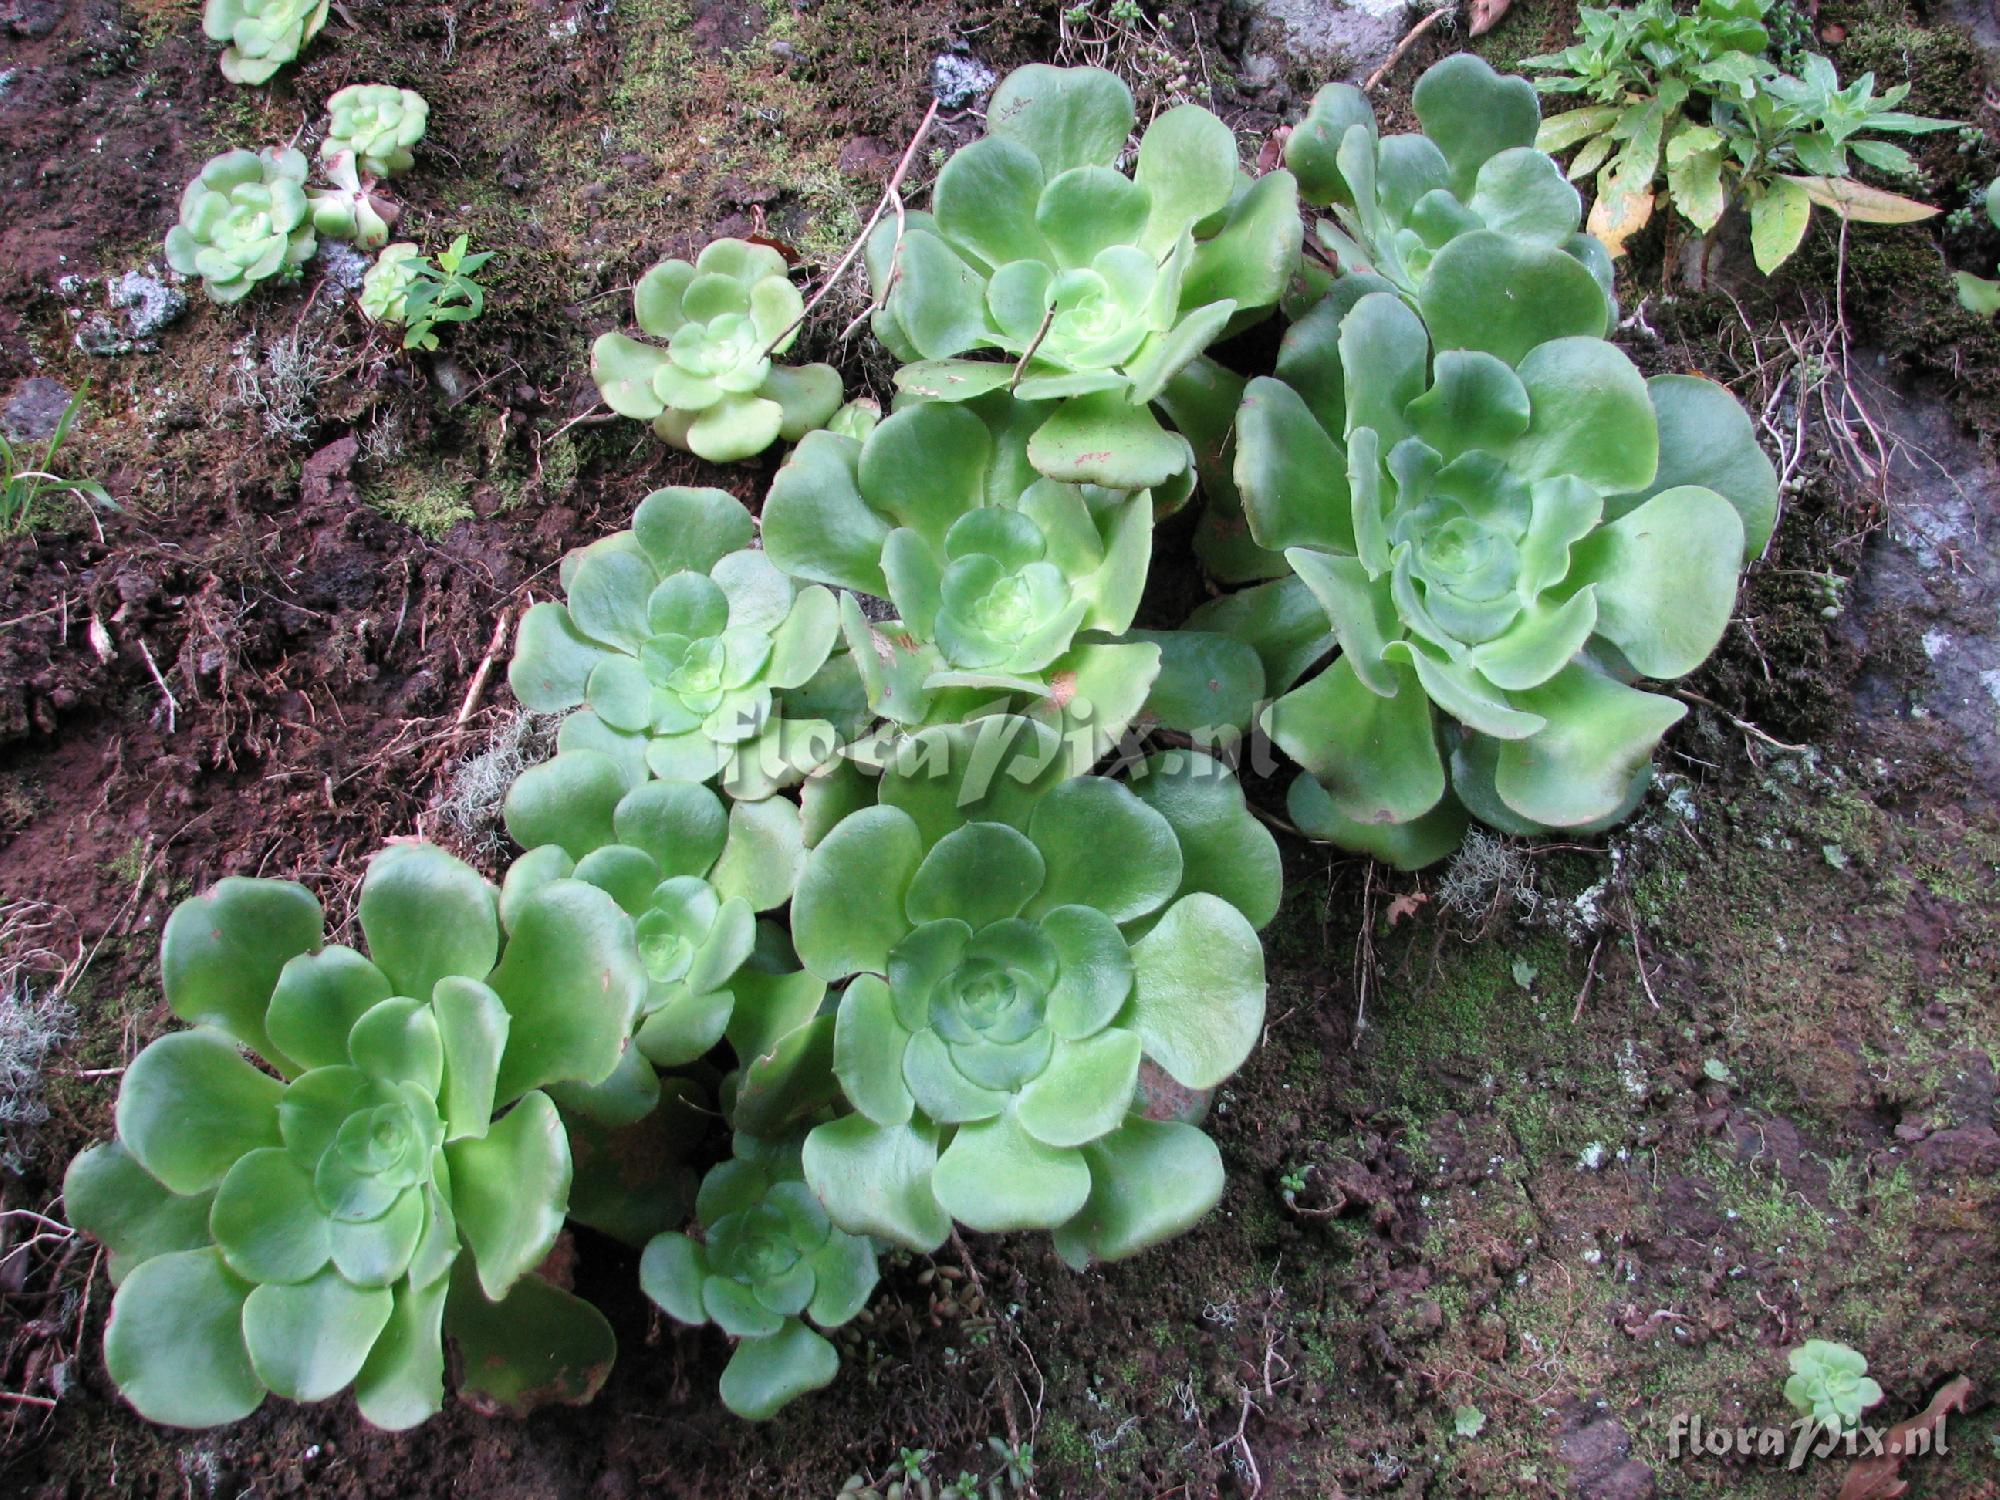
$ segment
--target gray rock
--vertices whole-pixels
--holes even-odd
[[[56,380],[37,376],[21,381],[0,413],[0,428],[10,442],[42,442],[50,438],[73,397],[72,392]]]
[[[931,68],[931,88],[941,107],[947,110],[962,109],[994,86],[998,77],[991,68],[970,56],[947,53],[934,57]]]
[[[131,352],[135,346],[133,341],[109,315],[102,313],[92,313],[81,321],[74,335],[75,346],[84,353],[102,357],[122,355]]]
[[[1379,66],[1410,27],[1419,8],[1401,0],[1355,0],[1349,5],[1326,0],[1253,0],[1252,8],[1282,40],[1285,55],[1312,65],[1328,82],[1340,77],[1357,83]]]
[[[345,242],[323,238],[319,243],[316,258],[330,286],[342,292],[351,293],[359,289],[367,272],[374,263],[374,257],[359,251]]]
[[[183,315],[187,307],[187,297],[175,287],[141,272],[128,270],[109,286],[108,306],[123,311],[126,329],[135,343],[146,344]]]

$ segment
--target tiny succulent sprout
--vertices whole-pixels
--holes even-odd
[[[352,153],[343,151],[323,160],[323,168],[329,185],[314,192],[309,200],[313,226],[320,236],[352,243],[358,250],[378,250],[388,244],[391,227],[400,215],[400,205],[359,177]]]
[[[1286,143],[1286,156],[1306,200],[1331,210],[1316,232],[1345,273],[1376,276],[1418,307],[1444,348],[1456,345],[1470,315],[1500,319],[1503,330],[1489,335],[1516,358],[1535,341],[1564,334],[1604,336],[1614,315],[1612,261],[1599,240],[1581,231],[1582,199],[1554,161],[1535,146],[1540,110],[1535,89],[1522,77],[1500,75],[1476,55],[1461,52],[1431,67],[1416,84],[1412,103],[1423,132],[1383,137],[1363,92],[1345,83],[1324,87]],[[1496,286],[1509,290],[1508,299],[1469,298],[1467,290]]]
[[[1130,177],[1116,168],[1136,119],[1127,85],[1103,69],[1030,65],[1007,76],[989,101],[987,136],[954,154],[938,178],[931,211],[884,221],[870,239],[867,269],[881,303],[874,330],[893,355],[912,362],[896,376],[902,391],[950,402],[1005,388],[1024,400],[1054,402],[1028,445],[1035,468],[1055,479],[1133,490],[1157,487],[1189,467],[1188,444],[1162,426],[1150,408],[1171,378],[1209,344],[1273,308],[1297,267],[1302,236],[1293,175],[1283,168],[1253,181],[1242,171],[1234,132],[1208,110],[1189,104],[1164,112],[1145,130]],[[993,361],[957,357],[980,350],[998,351]]]
[[[1154,511],[1151,494],[1056,482],[1037,473],[1027,460],[1028,439],[1051,407],[991,396],[967,403],[921,402],[887,418],[862,441],[828,432],[808,434],[773,481],[761,521],[771,560],[792,576],[850,591],[842,600],[842,623],[873,712],[903,726],[962,719],[1000,702],[1092,727],[1099,747],[1118,739],[1141,705],[1160,665],[1157,645],[1112,639],[1130,627],[1148,576]],[[856,593],[889,599],[897,618],[870,621],[855,598]]]
[[[417,245],[411,242],[397,242],[383,247],[374,263],[364,275],[359,295],[359,304],[364,314],[374,321],[395,325],[405,322],[407,294],[416,277],[422,259]]]
[[[649,986],[634,1036],[640,1054],[663,1068],[692,1063],[722,1040],[732,1017],[735,981],[755,952],[759,937],[757,917],[790,901],[805,854],[798,807],[782,797],[728,805],[707,786],[679,781],[646,781],[628,790],[619,764],[600,751],[575,748],[524,771],[509,793],[503,810],[510,835],[531,852],[512,866],[503,889],[503,905],[521,900],[547,881],[573,878],[605,889],[632,919]]]
[[[1294,575],[1197,610],[1198,627],[1236,631],[1263,655],[1277,697],[1261,718],[1272,739],[1307,771],[1290,789],[1291,817],[1307,833],[1413,868],[1449,854],[1472,816],[1507,833],[1598,829],[1626,816],[1650,783],[1652,749],[1686,707],[1633,684],[1692,672],[1718,644],[1732,612],[1739,569],[1762,550],[1775,522],[1778,483],[1746,413],[1721,385],[1681,374],[1644,379],[1624,354],[1601,338],[1559,335],[1517,354],[1520,331],[1495,314],[1471,321],[1457,345],[1433,344],[1406,302],[1354,276],[1287,332],[1273,377],[1249,381],[1239,414],[1235,474],[1249,528],[1260,545],[1283,553]],[[1296,687],[1330,635],[1341,654]]]
[[[208,0],[204,12],[204,30],[211,39],[228,44],[220,60],[221,71],[231,82],[249,85],[264,84],[285,65],[292,62],[322,28],[330,9],[330,0]]]
[[[222,304],[238,302],[261,281],[295,273],[317,248],[306,191],[307,159],[292,148],[269,148],[263,151],[233,150],[211,159],[182,193],[179,222],[165,236],[165,253],[170,266],[185,275],[200,275],[210,300]]]
[[[1868,1366],[1864,1355],[1845,1345],[1811,1338],[1802,1346],[1788,1351],[1787,1360],[1792,1373],[1782,1388],[1788,1403],[1819,1426],[1837,1434],[1851,1429],[1859,1423],[1863,1411],[1884,1399],[1880,1385],[1866,1374]]]
[[[319,150],[323,161],[330,163],[344,152],[353,158],[359,174],[365,179],[380,179],[402,174],[414,164],[412,149],[424,136],[428,121],[428,103],[413,90],[388,85],[358,84],[342,88],[328,100],[331,127]]]
[[[747,1420],[766,1420],[793,1399],[828,1385],[838,1373],[838,1351],[820,1331],[841,1327],[860,1313],[877,1282],[876,1254],[870,1239],[836,1228],[801,1176],[797,1142],[762,1142],[739,1132],[734,1156],[711,1170],[701,1185],[696,1208],[700,1239],[678,1232],[661,1233],[646,1246],[639,1274],[644,1292],[674,1319],[696,1327],[713,1322],[737,1342],[719,1383],[726,1408]]]
[[[522,1411],[542,1401],[587,1401],[603,1381],[615,1350],[610,1328],[593,1308],[533,1273],[557,1241],[573,1172],[565,1134],[545,1084],[603,1079],[615,1067],[646,984],[629,921],[604,892],[574,879],[546,883],[503,915],[497,891],[473,870],[433,845],[394,843],[371,861],[357,905],[367,952],[324,943],[321,906],[302,886],[268,879],[229,879],[175,909],[163,934],[161,958],[167,1004],[194,1028],[153,1041],[125,1071],[116,1108],[117,1140],[79,1155],[64,1184],[73,1221],[105,1242],[117,1291],[105,1337],[105,1364],[126,1399],[148,1419],[183,1428],[213,1426],[250,1414],[268,1393],[317,1402],[352,1386],[364,1417],[381,1428],[405,1429],[440,1409],[448,1334],[462,1351],[461,1395],[482,1407]]]
[[[602,335],[592,348],[592,375],[605,401],[618,414],[650,422],[662,440],[716,463],[734,462],[756,456],[780,438],[792,442],[826,423],[842,403],[841,375],[828,364],[789,366],[774,361],[794,343],[805,306],[781,253],[767,245],[726,238],[708,244],[693,263],[671,258],[654,266],[639,280],[634,293],[635,318],[642,333],[667,341],[664,348],[614,332]]]
[[[840,635],[838,606],[824,586],[796,587],[753,542],[753,521],[742,504],[719,489],[668,488],[650,494],[634,512],[632,527],[569,554],[559,573],[568,603],[539,603],[523,618],[509,679],[522,705],[537,713],[570,713],[558,732],[559,749],[596,749],[611,757],[630,786],[648,777],[701,783],[719,776],[731,795],[748,801],[771,795],[832,754],[857,725],[861,691],[848,657],[831,655]]]
[[[1244,1061],[1263,1029],[1266,978],[1257,930],[1276,913],[1282,883],[1277,850],[1229,773],[1209,757],[1173,750],[1141,764],[1130,783],[1068,774],[1056,733],[1032,719],[995,715],[910,735],[873,782],[853,760],[808,784],[805,817],[813,841],[792,907],[793,938],[806,969],[831,983],[845,980],[833,1034],[833,1069],[853,1114],[813,1126],[803,1150],[807,1179],[838,1226],[918,1250],[936,1249],[956,1222],[979,1231],[1049,1230],[1071,1264],[1128,1256],[1188,1228],[1218,1201],[1224,1174],[1215,1143],[1187,1119],[1149,1117],[1153,1094],[1214,1090]]]

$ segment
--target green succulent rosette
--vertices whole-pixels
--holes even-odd
[[[646,984],[629,921],[602,891],[574,880],[549,882],[504,915],[497,892],[472,869],[428,844],[396,844],[373,859],[357,911],[368,953],[324,942],[321,906],[302,886],[276,880],[228,879],[174,910],[160,954],[168,1005],[194,1028],[153,1041],[125,1071],[117,1107],[117,1140],[79,1155],[64,1183],[71,1220],[107,1244],[117,1291],[105,1339],[106,1366],[126,1399],[150,1421],[201,1428],[245,1417],[271,1392],[299,1401],[322,1401],[351,1386],[368,1421],[395,1430],[422,1422],[442,1405],[446,1335],[462,1350],[461,1395],[481,1406],[521,1412],[545,1401],[588,1401],[616,1352],[610,1329],[592,1307],[534,1274],[562,1227],[573,1169],[564,1131],[544,1085],[604,1079],[616,1065]]]
[[[317,249],[304,183],[309,169],[304,155],[292,148],[270,148],[263,151],[231,150],[211,159],[182,193],[178,223],[169,230],[163,247],[170,266],[185,275],[199,275],[209,298],[220,305],[238,302],[261,281],[293,274]]]
[[[524,616],[509,674],[516,697],[533,712],[570,714],[558,732],[558,748],[600,750],[616,761],[631,786],[645,779],[703,782],[719,777],[732,797],[755,801],[792,782],[835,751],[855,725],[861,691],[851,661],[831,655],[839,638],[838,606],[827,588],[795,585],[753,542],[754,524],[743,504],[720,490],[673,488],[653,492],[636,509],[631,528],[569,554],[560,572],[567,603],[539,603]]]
[[[787,367],[774,361],[794,344],[804,305],[781,254],[770,246],[723,238],[707,245],[693,263],[671,258],[654,266],[636,283],[634,316],[642,333],[667,342],[663,348],[614,332],[600,336],[592,348],[591,373],[607,405],[621,415],[649,422],[664,441],[716,463],[752,458],[778,440],[794,441],[826,423],[841,405],[843,389],[839,373],[826,363]]]
[[[359,293],[359,305],[364,314],[374,321],[395,325],[405,323],[407,316],[406,297],[417,276],[423,257],[414,242],[398,242],[383,246],[375,262],[364,275]]]
[[[285,65],[292,62],[322,28],[329,12],[330,0],[207,0],[203,20],[206,36],[228,45],[220,60],[221,72],[233,83],[249,85],[264,84]]]
[[[1714,650],[1732,613],[1739,570],[1764,547],[1775,521],[1778,484],[1747,415],[1723,387],[1688,375],[1645,378],[1605,340],[1559,335],[1510,362],[1501,348],[1432,348],[1422,322],[1403,300],[1352,277],[1285,337],[1274,377],[1250,381],[1238,419],[1235,479],[1257,544],[1283,555],[1296,575],[1203,607],[1190,623],[1234,633],[1257,649],[1280,696],[1263,714],[1263,728],[1307,772],[1290,789],[1292,819],[1308,833],[1415,868],[1455,848],[1469,815],[1511,833],[1596,829],[1625,816],[1649,784],[1653,748],[1686,707],[1636,684],[1686,675]],[[1341,652],[1323,671],[1307,676],[1332,636]]]
[[[331,163],[346,153],[363,177],[373,179],[387,178],[406,172],[414,163],[413,147],[422,140],[428,125],[429,104],[416,91],[390,85],[352,84],[338,91],[327,101],[331,127],[319,150],[323,162]]]
[[[1786,1354],[1791,1372],[1782,1389],[1788,1403],[1821,1428],[1837,1434],[1857,1427],[1864,1411],[1884,1399],[1881,1385],[1867,1375],[1867,1359],[1851,1347],[1819,1339],[1811,1339]]]
[[[601,888],[632,918],[649,989],[637,1016],[636,1047],[641,1056],[660,1067],[678,1067],[701,1058],[723,1039],[733,1014],[736,979],[757,954],[760,914],[785,906],[792,896],[805,853],[798,806],[780,797],[728,805],[705,785],[649,780],[629,789],[618,765],[602,752],[574,749],[524,771],[509,793],[503,811],[510,834],[530,851],[509,870],[502,905],[522,899],[548,881],[576,879]]]
[[[1286,158],[1306,201],[1332,210],[1315,231],[1345,273],[1377,276],[1419,309],[1441,347],[1486,347],[1513,363],[1541,340],[1564,335],[1605,336],[1615,315],[1611,257],[1599,241],[1581,230],[1581,198],[1555,161],[1535,146],[1540,117],[1537,91],[1523,78],[1500,75],[1474,54],[1461,52],[1432,66],[1417,83],[1412,103],[1423,131],[1383,137],[1364,93],[1344,83],[1324,87],[1287,141]],[[1479,294],[1496,285],[1509,289],[1504,301]],[[1312,284],[1306,303],[1326,288]]]
[[[1127,1256],[1186,1229],[1216,1203],[1224,1175],[1216,1145],[1192,1123],[1146,1119],[1139,1100],[1142,1069],[1157,1069],[1186,1090],[1213,1090],[1242,1063],[1262,1031],[1266,983],[1257,929],[1276,912],[1282,883],[1276,848],[1227,771],[1207,757],[1175,751],[1142,764],[1130,783],[1069,774],[1057,735],[1032,719],[1001,716],[920,731],[901,743],[872,780],[852,761],[809,782],[805,817],[812,844],[792,907],[793,936],[806,970],[831,983],[846,979],[833,1031],[833,1067],[852,1114],[813,1127],[803,1151],[807,1179],[837,1225],[919,1250],[935,1249],[955,1221],[981,1231],[1048,1229],[1072,1263]]]
[[[1141,706],[1160,666],[1158,645],[1125,639],[1144,589],[1150,558],[1155,503],[1149,494],[1062,483],[1038,474],[1026,458],[1029,436],[1049,407],[990,397],[967,403],[920,402],[893,414],[860,441],[826,432],[808,435],[776,476],[762,513],[762,535],[772,561],[791,576],[843,589],[842,623],[873,712],[902,727],[950,721],[1007,708],[1029,709],[1063,726],[1088,724],[1099,748],[1116,740]],[[855,595],[888,599],[894,617],[871,619]]]
[[[761,1142],[739,1132],[734,1157],[712,1169],[702,1183],[696,1207],[700,1238],[677,1232],[661,1233],[646,1246],[639,1275],[645,1294],[677,1321],[696,1327],[713,1322],[737,1342],[719,1383],[723,1404],[749,1421],[769,1418],[789,1401],[830,1384],[838,1371],[838,1352],[820,1331],[840,1328],[863,1309],[877,1282],[876,1253],[869,1239],[837,1229],[802,1177],[798,1144]]]
[[[1155,488],[1189,468],[1187,444],[1162,426],[1150,407],[1176,372],[1216,339],[1274,307],[1297,266],[1302,235],[1293,177],[1282,169],[1252,181],[1241,170],[1235,136],[1215,115],[1193,104],[1166,111],[1147,127],[1130,177],[1116,168],[1136,119],[1131,93],[1113,74],[1097,69],[1029,65],[1010,74],[991,96],[986,137],[954,153],[935,185],[932,211],[885,221],[871,237],[866,262],[880,304],[874,330],[894,356],[912,363],[896,375],[900,389],[927,399],[958,401],[1005,388],[1022,400],[1055,402],[1029,441],[1028,454],[1037,470],[1059,481],[1128,490]],[[976,350],[996,350],[1003,358],[977,361],[957,357]]]

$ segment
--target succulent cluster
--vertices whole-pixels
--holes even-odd
[[[729,463],[792,440],[758,516],[722,489],[673,486],[644,497],[626,529],[573,550],[519,629],[508,679],[526,710],[562,716],[554,756],[520,773],[503,805],[519,854],[495,886],[435,848],[395,845],[374,862],[359,899],[366,954],[324,943],[318,903],[288,883],[229,880],[175,912],[162,947],[169,1003],[195,1029],[158,1040],[125,1075],[117,1140],[72,1169],[71,1213],[110,1245],[120,1292],[106,1352],[120,1387],[150,1417],[195,1426],[243,1415],[268,1391],[315,1400],[352,1384],[370,1421],[403,1426],[438,1408],[448,1336],[472,1399],[501,1408],[589,1395],[611,1355],[604,1321],[537,1271],[567,1216],[644,1248],[642,1286],[670,1316],[737,1340],[720,1386],[727,1407],[758,1419],[835,1377],[832,1341],[874,1288],[877,1242],[924,1254],[954,1232],[1046,1231],[1072,1266],[1134,1255],[1197,1224],[1223,1192],[1223,1151],[1202,1127],[1209,1096],[1243,1065],[1265,1026],[1264,928],[1284,895],[1279,851],[1231,766],[1254,731],[1292,758],[1291,827],[1411,867],[1443,856],[1475,818],[1513,833],[1600,828],[1631,811],[1681,702],[1648,687],[1692,671],[1726,627],[1740,570],[1776,524],[1777,482],[1734,398],[1692,375],[1643,376],[1615,346],[1609,260],[1537,137],[1535,91],[1471,58],[1448,58],[1417,86],[1418,133],[1384,137],[1358,91],[1323,90],[1275,170],[1246,174],[1230,130],[1198,107],[1160,114],[1121,170],[1136,115],[1126,86],[1098,69],[1023,68],[994,93],[985,135],[944,167],[929,211],[887,217],[868,247],[876,333],[904,366],[893,412],[843,397],[833,369],[779,365],[807,306],[773,247],[728,239],[647,272],[634,295],[641,340],[605,333],[591,367],[608,404],[703,458]],[[216,284],[237,294],[308,242],[302,160],[243,155],[189,201]],[[374,316],[440,322],[478,310],[463,240],[430,266],[410,244],[388,245],[362,292]],[[330,153],[366,194],[422,134],[421,100],[368,87],[336,96]],[[1200,487],[1194,546],[1218,588],[1178,629],[1143,627],[1157,527]],[[1323,209],[1321,271],[1302,267],[1300,198]],[[1282,340],[1220,341],[1282,312]]]

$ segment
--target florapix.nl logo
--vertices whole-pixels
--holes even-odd
[[[1895,1428],[1861,1425],[1842,1431],[1806,1415],[1785,1424],[1750,1426],[1706,1422],[1698,1413],[1677,1412],[1666,1430],[1668,1457],[1676,1461],[1735,1458],[1761,1458],[1781,1461],[1785,1469],[1797,1471],[1813,1460],[1877,1458],[1909,1459],[1949,1454],[1947,1418],[1941,1413],[1933,1424],[1914,1423]]]

